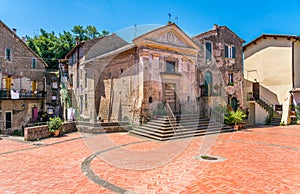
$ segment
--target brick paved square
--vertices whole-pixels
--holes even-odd
[[[249,129],[241,131],[216,135],[214,140],[208,136],[204,136],[167,142],[158,142],[133,136],[126,133],[100,134],[95,135],[80,133],[71,133],[59,138],[51,138],[42,140],[38,142],[21,142],[12,140],[5,137],[0,141],[0,193],[127,193],[271,193],[300,193],[300,127],[296,125],[282,127],[264,127]],[[205,154],[224,157],[225,161],[213,162],[200,160],[195,157],[201,155],[200,150],[205,143],[211,143],[210,149]]]

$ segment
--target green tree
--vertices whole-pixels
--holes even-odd
[[[86,29],[82,28],[84,27],[80,25],[77,25],[73,27],[72,31],[76,38],[77,37],[78,37],[80,41],[87,40],[88,38],[88,36],[86,34]]]
[[[97,30],[95,26],[88,25],[90,26],[87,26],[85,30],[87,37],[88,37],[92,39],[96,38],[102,35],[97,31]]]
[[[54,32],[49,33],[44,30],[45,29],[40,29],[40,35],[32,38],[27,36],[27,43],[30,48],[34,51],[48,64],[49,68],[56,68],[57,64],[57,58],[55,50],[59,39],[55,36]]]
[[[41,28],[39,35],[35,35],[34,37],[26,36],[27,40],[27,45],[43,59],[48,65],[48,69],[58,69],[58,60],[64,58],[67,53],[75,46],[77,36],[81,42],[82,41],[97,38],[109,34],[109,31],[104,30],[100,33],[95,26],[88,25],[85,29],[82,25],[78,25],[73,27],[72,31],[64,31],[57,36],[56,36],[54,32],[48,32]]]

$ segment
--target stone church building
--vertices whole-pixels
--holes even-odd
[[[213,30],[191,38],[174,23],[168,23],[167,25],[139,34],[128,40],[116,34],[112,34],[100,38],[79,43],[66,57],[67,63],[61,64],[64,70],[68,70],[68,87],[72,101],[72,106],[79,111],[76,119],[92,122],[107,122],[135,120],[139,122],[144,122],[163,113],[166,105],[173,114],[203,114],[207,116],[212,106],[225,105],[229,102],[235,109],[238,105],[242,106],[242,84],[243,80],[242,71],[242,46],[243,40],[226,27],[219,27],[215,26]]]

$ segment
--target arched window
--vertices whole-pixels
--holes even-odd
[[[204,83],[205,81],[204,85],[205,83],[204,94],[206,96],[210,96],[212,91],[212,76],[211,72],[207,71],[206,73],[205,71],[205,78]]]

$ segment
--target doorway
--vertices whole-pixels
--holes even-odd
[[[259,100],[260,96],[259,83],[255,82],[257,83],[253,83],[252,85],[253,93],[254,100]]]
[[[164,88],[164,92],[165,102],[168,102],[174,114],[177,110],[176,109],[176,100],[177,102],[176,95],[176,84],[170,83],[165,83]]]
[[[250,124],[253,126],[255,125],[255,103],[250,103],[249,119]]]
[[[5,115],[5,127],[6,129],[10,129],[12,126],[12,112],[6,112]]]

